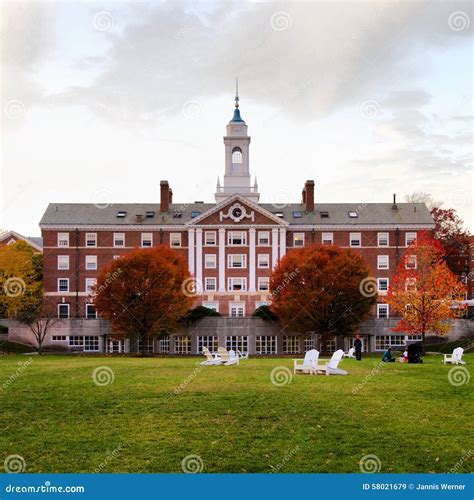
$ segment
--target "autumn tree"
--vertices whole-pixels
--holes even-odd
[[[321,334],[324,338],[335,335],[344,336],[353,334],[369,313],[376,300],[375,293],[361,293],[363,286],[369,279],[369,269],[361,256],[351,250],[325,245],[314,245],[288,252],[278,265],[272,274],[271,283],[272,302],[271,309],[278,317],[283,327],[304,333],[311,331]]]
[[[445,335],[450,329],[449,320],[459,316],[463,311],[462,301],[465,297],[466,288],[458,276],[451,272],[443,258],[444,252],[440,243],[436,241],[426,232],[421,232],[414,245],[410,246],[400,263],[396,274],[392,279],[387,297],[387,301],[393,311],[401,317],[394,331],[406,333],[412,335],[421,335],[424,344],[426,333],[432,333],[438,335]]]
[[[145,342],[150,338],[175,330],[180,319],[186,314],[194,301],[192,287],[187,286],[191,281],[185,260],[174,250],[166,246],[159,246],[151,249],[138,249],[119,259],[113,261],[110,266],[102,271],[95,286],[93,299],[96,309],[100,316],[110,321],[113,331],[118,335],[138,338],[142,343],[142,355],[146,352]]]

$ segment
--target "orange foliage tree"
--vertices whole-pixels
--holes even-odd
[[[387,297],[387,301],[390,306],[401,318],[394,331],[403,332],[413,335],[421,335],[424,344],[426,332],[440,335],[446,334],[450,328],[449,320],[459,316],[465,310],[461,302],[465,299],[466,287],[456,275],[450,271],[444,258],[444,253],[442,245],[430,237],[426,232],[421,232],[414,245],[410,246],[400,263],[396,274],[392,279]]]
[[[166,246],[159,246],[151,249],[137,249],[123,257],[112,262],[110,266],[102,271],[95,286],[93,296],[95,307],[100,316],[110,321],[114,332],[118,335],[135,338],[142,341],[142,353],[145,353],[145,340],[175,330],[179,321],[190,308],[194,299],[192,294],[186,292],[186,282],[191,279],[184,259],[174,250]]]
[[[311,331],[321,334],[323,338],[334,335],[346,336],[354,333],[358,328],[362,320],[366,318],[376,300],[374,294],[361,294],[361,285],[368,279],[369,269],[361,256],[350,250],[326,245],[314,245],[288,252],[273,272],[271,280],[272,303],[271,310],[276,313],[283,327],[304,333]]]

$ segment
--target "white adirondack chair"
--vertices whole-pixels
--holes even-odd
[[[355,349],[356,348],[352,347],[348,350],[348,353],[344,353],[344,356],[350,358],[355,358],[354,352],[355,354]]]
[[[220,364],[229,366],[230,365],[239,364],[239,356],[232,350],[228,351],[223,347],[219,347],[218,350],[218,354],[221,361],[221,363]]]
[[[221,364],[222,361],[218,355],[213,355],[209,350],[207,347],[203,347],[203,355],[206,356],[206,360],[202,362],[201,361],[201,365],[216,365]]]
[[[465,364],[465,363],[462,359],[464,349],[460,347],[458,347],[453,350],[452,354],[444,354],[444,361],[443,359],[444,364]]]
[[[306,352],[303,360],[299,359],[294,359],[294,373],[305,373],[314,374],[317,364],[319,356],[319,351],[313,349]]]
[[[316,373],[320,373],[328,375],[347,375],[348,372],[337,367],[344,356],[344,350],[340,349],[335,351],[332,356],[329,362],[324,365],[318,365],[316,368]]]
[[[249,353],[247,352],[242,353],[240,350],[237,350],[237,354],[240,359],[248,359],[249,357]]]

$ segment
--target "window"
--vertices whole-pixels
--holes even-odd
[[[235,246],[242,246],[246,245],[246,233],[244,232],[240,232],[230,231],[228,234],[228,245]]]
[[[219,312],[219,302],[214,302],[205,301],[201,304],[204,305],[202,306],[215,311],[218,312]]]
[[[248,353],[248,336],[226,336],[226,349],[235,351],[244,354]]]
[[[304,352],[306,352],[310,350],[315,349],[315,341],[313,336],[311,335],[309,335],[304,338],[303,343],[304,348]]]
[[[97,245],[97,233],[86,233],[86,247],[96,247]]]
[[[361,245],[361,233],[350,233],[350,246],[353,247],[360,247]]]
[[[171,233],[170,236],[170,246],[173,247],[181,247],[181,233]]]
[[[329,212],[327,211],[320,211],[320,217],[323,218],[329,218]]]
[[[191,218],[195,218],[199,216],[201,213],[201,211],[192,211],[191,214]]]
[[[86,303],[85,307],[86,309],[86,319],[96,319],[97,317],[97,313],[92,303]]]
[[[86,271],[87,270],[96,270],[97,268],[97,256],[95,255],[86,255],[85,260]]]
[[[154,218],[155,214],[155,211],[146,211],[145,216],[147,218]]]
[[[405,335],[375,335],[375,351],[383,351],[389,347],[404,347],[406,343]]]
[[[416,232],[407,232],[405,235],[405,245],[408,246],[412,245],[415,243],[417,234]]]
[[[269,254],[258,254],[258,268],[269,268],[270,266],[270,258]]]
[[[229,316],[233,318],[240,318],[245,316],[245,303],[241,302],[231,302],[229,306]]]
[[[389,245],[389,233],[384,232],[381,232],[377,233],[377,243],[379,247],[388,247]]]
[[[246,255],[244,254],[229,254],[228,257],[228,268],[246,268]]]
[[[205,278],[205,291],[216,291],[217,289],[217,279],[215,278]]]
[[[69,268],[69,256],[67,255],[58,255],[57,258],[57,269],[60,270],[68,270]]]
[[[407,335],[406,338],[406,340],[412,342],[421,341],[422,339],[422,335]]]
[[[70,305],[65,303],[61,303],[63,304],[58,304],[58,318],[62,319],[66,319],[70,317]]]
[[[270,287],[270,280],[268,277],[264,277],[262,278],[258,278],[258,290],[261,291],[269,291]]]
[[[258,309],[260,307],[264,306],[268,306],[269,304],[269,302],[267,301],[257,301],[255,304],[255,308]]]
[[[277,336],[256,336],[256,354],[276,354]]]
[[[170,351],[170,337],[168,336],[166,336],[160,339],[158,344],[160,353],[169,353]]]
[[[68,340],[68,337],[66,336],[53,335],[51,338],[51,341],[58,342],[63,342]]]
[[[154,351],[153,339],[146,339],[145,344],[145,353],[153,353]],[[142,352],[143,343],[142,339],[139,339],[137,343],[137,348],[140,353]]]
[[[204,346],[205,347],[207,347],[211,353],[217,352],[218,348],[218,337],[216,336],[198,336],[198,354],[202,354]]]
[[[174,338],[174,342],[175,352],[178,354],[187,354],[191,353],[191,337],[189,336],[177,336],[175,337]]]
[[[405,261],[405,268],[408,269],[416,269],[417,267],[417,260],[416,255],[407,255]]]
[[[297,336],[284,336],[283,339],[283,349],[284,353],[289,354],[299,353],[300,352],[299,343],[299,337]]]
[[[416,291],[417,287],[416,286],[416,278],[407,278],[405,284],[405,291],[410,291],[412,292]]]
[[[325,348],[326,351],[331,353],[335,352],[336,348],[336,341],[335,337],[334,337],[326,339]]]
[[[293,218],[302,218],[302,212],[300,211],[293,211]]]
[[[270,235],[269,231],[259,231],[258,234],[258,245],[261,246],[268,246],[270,243]]]
[[[58,233],[57,238],[58,236],[58,247],[68,247],[69,245],[69,233]]]
[[[93,292],[92,288],[96,285],[96,278],[86,278],[85,281],[85,290],[87,293],[91,293]]]
[[[389,316],[389,308],[388,304],[377,304],[377,318],[388,318]]]
[[[119,255],[113,255],[113,260],[117,260],[123,257]]]
[[[87,351],[99,351],[99,337],[97,336],[85,336],[84,339],[84,350]]]
[[[144,247],[152,247],[153,243],[153,237],[152,233],[141,233],[141,246]]]
[[[293,236],[293,246],[296,247],[304,247],[305,237],[304,233],[294,233]]]
[[[127,212],[125,211],[118,211],[116,217],[119,218],[125,218],[127,214]]]
[[[380,294],[384,294],[388,291],[389,287],[389,278],[379,278],[377,279],[378,287],[378,291]]]
[[[205,242],[205,246],[215,246],[217,243],[216,236],[216,232],[214,231],[207,231],[206,230],[204,240]]]
[[[69,346],[74,347],[84,347],[84,337],[82,336],[70,336],[69,339]]]
[[[216,267],[217,259],[217,255],[215,254],[205,254],[205,268],[208,269],[215,269]]]
[[[57,282],[58,284],[58,292],[69,292],[69,279],[67,278],[59,278]]]
[[[377,269],[381,269],[386,270],[384,269],[389,269],[389,256],[387,255],[378,255],[377,258]]]
[[[123,233],[114,233],[113,238],[113,246],[116,247],[124,247],[125,245],[125,234]]]
[[[232,151],[232,163],[235,164],[241,164],[242,162],[242,152],[241,148],[237,147],[234,147]]]
[[[235,278],[231,277],[233,278],[228,278],[228,291],[246,291],[246,278]]]
[[[357,218],[358,216],[358,215],[357,211],[349,211],[348,214],[350,218]]]
[[[328,245],[332,245],[333,243],[333,233],[322,233],[322,244]]]

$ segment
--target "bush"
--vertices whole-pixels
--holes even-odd
[[[182,318],[182,322],[187,325],[188,325],[206,317],[221,317],[222,315],[218,312],[212,309],[203,306],[199,306],[195,308],[190,310],[189,310],[187,314]]]
[[[8,326],[1,324],[0,325],[0,334],[7,334],[9,330],[8,327]]]
[[[425,345],[424,348],[425,352],[451,353],[455,348],[460,347],[464,348],[465,352],[473,351],[473,342],[472,338],[467,340],[462,340],[451,342],[442,343],[430,344]]]
[[[278,318],[276,314],[272,312],[268,305],[262,305],[255,310],[252,316],[254,317],[258,317],[264,320],[268,321],[277,322]]]
[[[8,353],[16,354],[29,353],[36,351],[35,347],[24,344],[18,343],[4,340],[6,341],[0,341],[0,351]]]

